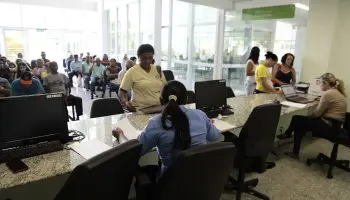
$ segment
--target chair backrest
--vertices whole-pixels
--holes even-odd
[[[344,120],[343,128],[346,130],[350,137],[350,113],[348,113],[350,112],[346,113],[345,122]]]
[[[169,81],[176,79],[174,77],[174,76],[173,72],[170,70],[164,70],[163,73],[165,77],[166,80]]]
[[[239,154],[248,157],[265,157],[272,151],[274,143],[276,133],[281,111],[281,104],[268,104],[266,105],[262,105],[255,108],[254,109],[243,127],[239,137],[239,144],[238,148]]]
[[[68,179],[55,198],[55,200],[68,200],[66,199],[75,200],[100,199],[106,200],[113,199],[128,199],[129,192],[132,181],[137,169],[138,161],[140,157],[142,146],[137,140],[131,140],[107,151],[88,160],[75,168]]]
[[[190,104],[191,104],[196,102],[195,97],[195,93],[192,91],[187,91],[187,102],[185,103]]]
[[[124,111],[118,98],[107,98],[105,99],[99,99],[95,100],[92,104],[90,115],[90,118],[95,118],[100,117],[113,115],[122,114],[124,113]]]
[[[230,171],[232,168],[236,150],[232,143],[215,143],[203,145],[186,150],[180,153],[171,166],[163,174],[158,181],[157,186],[157,200],[192,200],[196,199],[205,200],[219,200],[223,191],[225,185]]]
[[[235,97],[235,95],[231,87],[226,87],[226,98],[231,98]]]

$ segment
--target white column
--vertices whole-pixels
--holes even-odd
[[[192,79],[196,78],[194,77],[193,76],[193,60],[194,44],[194,40],[193,42],[194,36],[194,25],[195,11],[195,7],[193,4],[189,4],[188,22],[187,26],[188,30],[187,34],[188,40],[187,38],[188,44],[188,58],[187,77],[186,75],[187,83],[187,87],[188,89],[192,89],[193,85],[192,84]]]
[[[223,10],[218,10],[217,13],[217,19],[216,32],[215,51],[214,64],[213,75],[213,79],[220,79],[222,76],[222,69],[223,59],[224,39],[225,19],[225,11]]]
[[[122,58],[119,58],[119,55],[120,53],[118,49],[119,42],[118,41],[118,33],[119,29],[118,31],[119,18],[118,18],[119,16],[118,11],[119,13],[118,7],[114,8],[116,9],[116,19],[115,19],[116,21],[114,29],[115,29],[115,49],[116,49],[115,53],[118,58],[118,60]]]
[[[173,22],[173,0],[169,0],[169,18],[168,35],[168,47],[167,64],[167,69],[171,69],[172,61],[172,38]]]
[[[129,4],[127,4],[126,7],[126,19],[127,19],[126,23],[127,21],[126,26],[126,42],[125,40],[126,44],[125,43],[126,47],[124,54],[127,54],[128,52],[128,45],[130,30],[129,32],[130,27],[129,14]]]
[[[98,37],[100,42],[101,40],[100,47],[97,51],[98,55],[103,56],[100,54],[107,53],[108,51],[108,23],[109,25],[108,20],[107,12],[105,12],[104,4],[104,0],[100,0],[99,2],[98,0],[98,7],[99,21],[101,22],[100,27],[99,25],[97,29],[98,31]]]
[[[155,63],[160,65],[161,63],[161,53],[162,55],[161,49],[162,45],[161,43],[162,39],[161,39],[162,13],[162,0],[155,0],[155,12],[154,31],[154,43],[155,55],[154,60],[155,58]]]
[[[139,16],[138,33],[138,43],[139,45],[143,44],[141,32],[141,22],[142,24],[141,11],[142,7],[141,6],[141,0],[138,0],[138,10],[139,14],[138,18]]]

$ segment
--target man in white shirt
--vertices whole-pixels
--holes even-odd
[[[106,88],[105,77],[105,70],[106,68],[103,64],[102,66],[101,60],[100,58],[96,58],[96,64],[94,65],[93,66],[91,70],[91,99],[93,99],[95,94],[95,88],[96,86],[100,86],[104,87],[102,89],[103,93],[101,97],[102,98],[104,98]]]
[[[132,67],[136,64],[131,60],[129,60],[126,62],[125,69],[123,69],[123,70],[119,72],[118,77],[116,84],[119,85],[120,85],[126,72]]]
[[[72,82],[73,76],[77,76],[79,80],[78,79],[78,84],[79,88],[81,85],[82,69],[82,63],[83,62],[79,61],[79,57],[76,53],[76,55],[74,55],[74,60],[70,63],[70,67],[71,71],[69,74],[69,79],[70,87],[74,86],[73,85],[73,80]]]

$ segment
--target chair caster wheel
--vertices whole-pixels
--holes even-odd
[[[333,175],[332,174],[328,174],[327,177],[329,179],[333,179]]]
[[[312,165],[312,161],[308,159],[307,162],[306,162],[308,166],[311,166]]]

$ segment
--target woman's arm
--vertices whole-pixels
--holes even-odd
[[[280,64],[276,64],[273,68],[272,73],[272,81],[280,85],[287,84],[281,81],[276,78],[277,72],[280,70],[281,66]]]
[[[316,109],[313,114],[314,117],[322,117],[327,109],[328,109],[329,105],[329,98],[326,92],[321,98],[319,103]]]
[[[248,62],[246,66],[246,76],[254,76],[255,74],[254,68],[254,64],[252,62]]]
[[[292,73],[292,84],[295,85],[296,83],[296,72],[294,68],[291,69]]]
[[[277,94],[281,93],[280,91],[276,91],[271,84],[268,83],[270,82],[268,78],[264,77],[262,77],[261,79],[260,77],[263,87],[264,85],[265,92],[271,93],[275,93]]]

